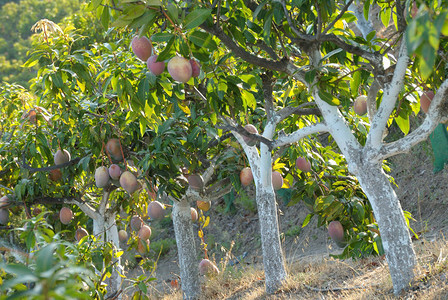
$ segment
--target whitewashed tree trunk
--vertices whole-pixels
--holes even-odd
[[[114,254],[119,251],[119,240],[118,231],[115,218],[117,214],[113,213],[106,213],[105,227],[106,233],[106,240],[112,244],[114,248],[113,250]],[[115,258],[116,261],[113,266],[113,268],[109,282],[111,289],[108,290],[108,294],[112,294],[120,290],[122,283],[122,277],[119,275],[123,273],[123,269],[121,264],[121,260],[120,256]],[[121,294],[118,298],[121,299]]]
[[[362,166],[362,170],[357,176],[361,186],[368,198],[373,210],[380,232],[383,246],[387,260],[395,294],[399,293],[403,290],[408,289],[414,277],[414,269],[417,262],[410,235],[399,200],[388,179],[380,166],[366,163]]]
[[[181,286],[183,293],[183,299],[193,300],[194,299],[199,299],[200,292],[199,271],[199,265],[197,259],[195,236],[193,230],[191,215],[190,205],[185,196],[181,201],[173,201],[173,206],[172,215],[176,241],[178,252],[178,257],[180,270]]]
[[[258,212],[262,249],[263,262],[265,274],[265,286],[267,294],[272,294],[278,290],[284,282],[287,276],[284,257],[281,247],[277,213],[277,207],[275,194],[272,186],[268,187],[258,187],[256,193],[256,197]]]

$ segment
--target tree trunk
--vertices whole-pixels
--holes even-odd
[[[256,197],[260,228],[261,239],[265,279],[266,292],[269,294],[276,292],[283,284],[287,276],[284,257],[281,247],[277,211],[275,194],[271,185],[270,187],[257,186]]]
[[[195,239],[192,223],[190,206],[188,201],[184,197],[180,202],[176,201],[173,202],[173,207],[172,214],[178,253],[178,257],[180,269],[181,285],[184,299],[198,299],[200,294],[199,269],[199,265],[197,258]]]
[[[357,176],[359,182],[370,202],[380,231],[382,242],[389,268],[395,294],[399,294],[403,290],[408,289],[414,277],[414,269],[416,265],[416,258],[411,239],[400,203],[397,196],[381,166],[366,163],[362,166],[361,171]]]
[[[111,243],[114,247],[114,255],[119,249],[119,243],[118,230],[116,224],[115,213],[108,215],[107,213],[105,223],[106,237],[107,241]],[[120,290],[122,282],[122,278],[119,273],[123,274],[123,269],[121,263],[121,257],[115,257],[116,263],[114,263],[109,283],[111,289],[108,290],[108,295],[112,295]],[[121,299],[121,293],[118,298]]]

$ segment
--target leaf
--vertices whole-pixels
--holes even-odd
[[[187,15],[183,23],[183,28],[186,29],[192,29],[199,26],[200,25],[211,15],[211,9],[204,9],[200,8],[202,9],[196,9]]]
[[[264,40],[266,43],[266,44],[270,45],[270,35],[272,26],[272,22],[273,14],[271,11],[265,19],[263,29],[264,27],[263,36]]]
[[[171,49],[174,43],[175,37],[174,35],[167,43],[164,50],[160,53],[159,53],[158,57],[158,61],[163,61],[171,57],[172,56],[171,51]]]
[[[302,228],[303,228],[308,225],[314,215],[314,214],[311,213],[307,215],[302,224]]]
[[[107,29],[109,25],[110,19],[110,13],[109,8],[108,6],[104,6],[103,11],[101,17],[101,23],[105,29]]]
[[[392,10],[391,8],[387,8],[380,12],[380,14],[381,20],[384,26],[387,28],[390,22],[390,21]]]
[[[409,116],[408,116],[405,118],[403,118],[400,114],[399,116],[395,118],[395,121],[403,133],[406,135],[408,134],[410,129],[410,125]]]
[[[332,56],[343,51],[341,48],[338,48],[326,54],[320,61],[320,63],[326,60]]]
[[[267,0],[265,0],[261,3],[260,3],[253,13],[253,15],[252,16],[254,20],[258,17],[258,15],[262,9],[263,9],[267,2]]]
[[[336,106],[334,105],[339,105],[340,103],[339,99],[335,98],[332,94],[322,90],[319,90],[318,94],[321,99],[331,105]]]
[[[217,45],[215,41],[213,40],[211,35],[205,32],[199,31],[194,31],[189,35],[188,39],[194,44],[199,47],[204,47],[210,50],[211,51],[213,51],[217,49]]]
[[[151,38],[152,41],[157,43],[160,42],[166,42],[170,40],[170,39],[175,35],[169,32],[161,32],[152,35]]]
[[[39,250],[36,255],[36,271],[41,273],[46,271],[52,268],[54,264],[54,255],[53,255],[56,248],[56,244],[52,243]]]

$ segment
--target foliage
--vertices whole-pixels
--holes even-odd
[[[39,299],[43,298],[66,299],[90,299],[102,293],[97,284],[101,281],[95,273],[96,269],[84,259],[91,257],[91,253],[95,253],[95,249],[85,247],[82,243],[80,245],[74,244],[64,239],[61,233],[54,233],[53,229],[44,219],[44,212],[35,217],[24,222],[24,227],[20,229],[22,239],[33,251],[29,254],[22,252],[25,262],[1,263],[0,268],[6,276],[2,276],[4,281],[1,287],[1,295],[8,299]],[[108,253],[101,251],[101,271],[103,262],[103,255]]]

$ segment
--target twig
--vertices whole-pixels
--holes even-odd
[[[49,166],[50,167],[34,168],[32,167],[26,163],[25,152],[23,152],[22,155],[22,160],[21,167],[30,171],[32,172],[30,173],[41,172],[49,171],[53,170],[67,167],[73,165],[77,163],[82,159],[78,157],[71,160],[65,163],[57,165]]]

